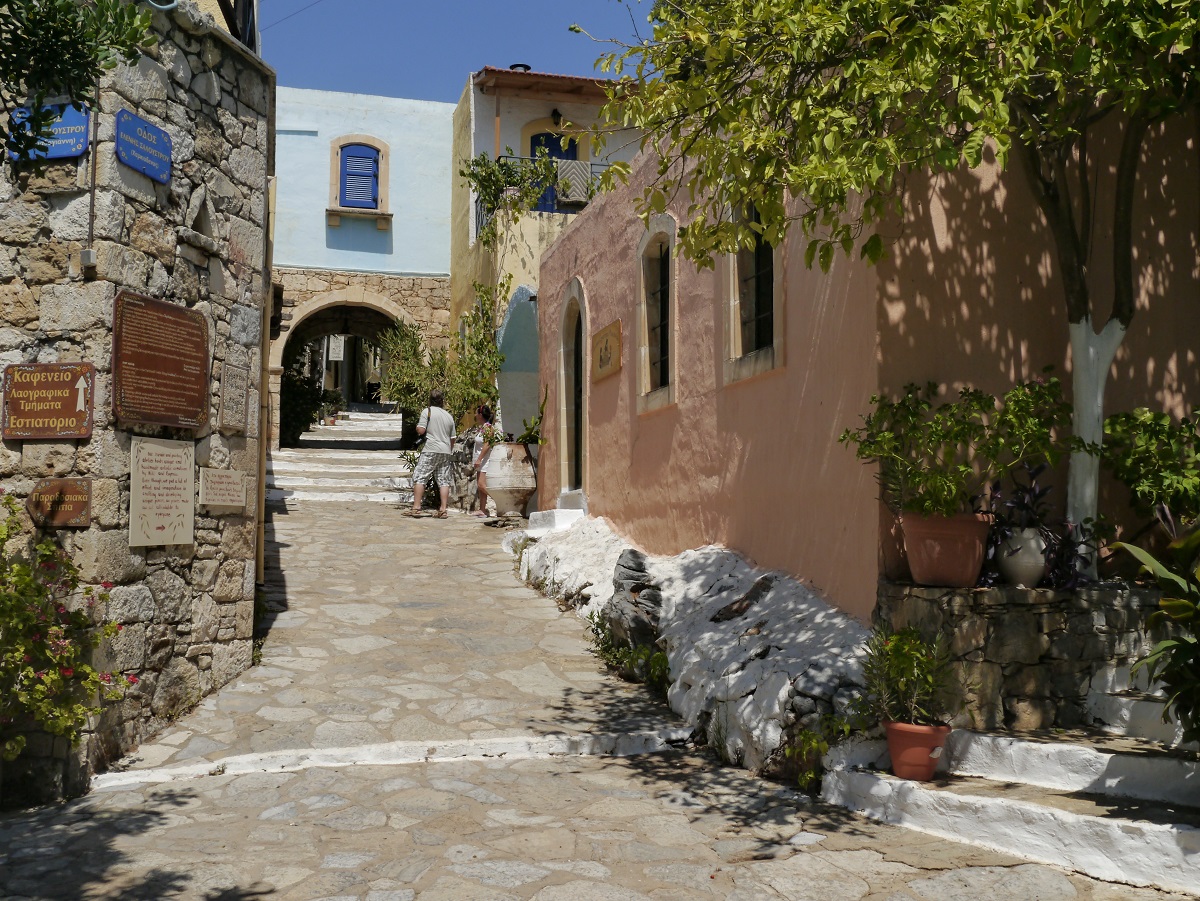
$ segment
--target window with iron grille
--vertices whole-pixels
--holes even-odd
[[[346,144],[341,149],[340,186],[339,199],[340,205],[348,208],[379,209],[379,186],[380,152],[376,148],[361,144]]]
[[[740,249],[737,256],[737,285],[741,344],[740,350],[742,356],[774,345],[773,247],[764,240],[761,235],[756,235],[753,247]],[[752,210],[749,219],[754,222],[761,222],[757,210]]]
[[[646,325],[649,371],[649,392],[670,385],[670,288],[670,251],[667,244],[663,243],[652,249],[644,259],[646,302]]]

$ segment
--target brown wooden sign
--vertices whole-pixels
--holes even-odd
[[[3,384],[4,396],[2,433],[4,440],[52,439],[88,439],[92,434],[95,369],[91,363],[30,364],[15,364],[5,367]]]
[[[115,416],[122,422],[161,425],[197,430],[207,423],[209,414],[211,349],[208,322],[201,312],[129,292],[121,292],[116,299],[114,310],[113,388]]]
[[[92,479],[45,479],[36,483],[33,490],[27,499],[27,508],[31,517],[38,526],[45,528],[86,528],[91,524]]]

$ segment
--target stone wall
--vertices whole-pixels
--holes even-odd
[[[123,752],[249,666],[252,657],[262,306],[267,278],[264,233],[274,90],[274,73],[184,0],[174,12],[153,14],[158,41],[136,65],[120,67],[102,80],[97,142],[84,157],[52,165],[39,175],[17,177],[5,165],[0,177],[0,364],[89,360],[96,368],[94,431],[89,441],[5,441],[0,449],[0,484],[10,494],[24,498],[41,477],[90,477],[94,488],[90,527],[56,533],[88,583],[115,582],[104,614],[124,628],[96,663],[139,678],[122,701],[108,707],[85,743],[73,751],[35,734],[25,758],[3,768],[7,787],[38,785],[51,794],[85,791],[88,771]],[[196,431],[116,422],[113,412],[112,322],[115,297],[123,288],[201,312],[209,324],[212,359],[209,421]],[[195,442],[195,466],[244,472],[248,505],[243,510],[214,516],[197,508],[193,546],[129,547],[130,449],[134,434]],[[117,161],[114,117],[124,108],[170,133],[173,149],[171,183],[162,185]],[[96,266],[85,270],[80,259],[91,231]],[[246,372],[245,379],[223,379],[230,366]],[[93,218],[92,153],[97,157]],[[244,401],[246,415],[228,415]]]
[[[1093,587],[1074,592],[1006,587],[962,590],[923,587],[880,582],[876,618],[897,629],[912,626],[927,635],[949,635],[965,706],[959,724],[979,729],[1008,728],[1018,730],[1091,726],[1086,702],[1095,677],[1102,680],[1106,690],[1113,671],[1125,671],[1164,635],[1148,627],[1147,618],[1157,607],[1159,592],[1141,587]]]

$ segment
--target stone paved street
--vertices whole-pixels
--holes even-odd
[[[666,708],[608,675],[590,654],[581,622],[517,581],[497,533],[470,516],[412,520],[383,505],[304,503],[272,515],[271,581],[267,596],[276,610],[261,662],[97,781],[93,794],[71,803],[0,817],[0,897],[10,899],[140,899],[430,901],[441,899],[604,901],[711,898],[834,901],[1068,901],[1174,901],[1182,896],[1111,885],[916,833],[871,823],[673,744],[684,732]]]

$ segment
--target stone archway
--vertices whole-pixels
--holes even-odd
[[[314,295],[293,304],[287,310],[290,314],[286,322],[281,323],[279,336],[272,339],[270,351],[270,449],[279,449],[278,427],[284,355],[287,347],[295,342],[304,343],[333,334],[347,334],[376,343],[382,334],[398,322],[421,325],[399,300],[368,290],[359,284]]]

